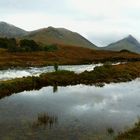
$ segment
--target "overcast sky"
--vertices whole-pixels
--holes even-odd
[[[130,34],[134,36],[139,40],[140,40],[140,0],[0,0],[0,20],[13,24],[17,26],[26,30],[34,30],[39,28],[51,26],[58,27],[63,27],[79,33],[90,40],[90,41],[99,46],[104,46],[112,42],[122,38]]]

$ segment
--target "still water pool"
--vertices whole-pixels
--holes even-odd
[[[114,84],[115,83],[107,84],[103,87],[99,87],[91,86],[81,85],[62,87],[45,87],[37,91],[26,91],[6,97],[0,100],[0,140],[64,140],[111,140],[118,132],[126,129],[134,124],[137,120],[140,114],[140,79],[138,79],[130,82]],[[107,133],[110,128],[114,131],[112,134]]]

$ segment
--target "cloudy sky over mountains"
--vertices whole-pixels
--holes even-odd
[[[17,26],[26,30],[33,30],[44,27],[50,26],[59,27],[63,27],[79,33],[86,37],[95,44],[101,46],[106,45],[112,42],[131,34],[140,40],[140,33],[139,29],[140,25],[140,2],[137,0],[27,0],[0,0],[0,20],[13,24]]]

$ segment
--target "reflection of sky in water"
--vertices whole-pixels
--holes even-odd
[[[31,76],[38,76],[43,73],[50,72],[54,72],[54,67],[52,66],[46,66],[48,67],[43,67],[37,68],[33,67],[26,69],[12,69],[4,70],[0,70],[0,81],[11,79],[24,77]],[[88,65],[65,65],[59,66],[59,69],[62,70],[66,70],[73,71],[77,73],[80,73],[85,71],[85,70],[89,71],[93,70],[96,66],[100,66],[104,64],[90,64]],[[111,65],[117,65],[121,63],[119,63],[114,63]]]
[[[52,66],[46,66],[48,67],[44,67],[36,68],[32,67],[28,69],[15,69],[1,70],[0,73],[0,81],[5,80],[16,78],[20,78],[24,76],[24,77],[31,76],[38,76],[43,73],[50,72],[54,72],[54,67]],[[79,73],[85,71],[85,70],[90,71],[94,69],[94,67],[103,65],[101,64],[91,64],[89,65],[69,65],[59,66],[60,71],[61,70],[65,70],[74,71],[74,72]],[[114,64],[118,64],[120,63],[116,63]]]
[[[24,92],[10,96],[0,100],[0,124],[5,123],[9,124],[13,122],[19,123],[22,120],[31,121],[35,119],[39,113],[43,113],[45,112],[58,117],[59,125],[57,129],[64,127],[73,127],[77,122],[81,127],[85,127],[88,129],[99,131],[104,130],[109,127],[111,127],[116,130],[119,130],[128,126],[131,126],[140,114],[140,80],[138,79],[132,82],[117,84],[106,84],[103,88],[98,87],[81,85],[64,87],[59,87],[57,92],[53,93],[53,87],[45,87],[38,91],[34,91]]]

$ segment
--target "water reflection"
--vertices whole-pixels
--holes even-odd
[[[10,93],[6,94],[0,94],[0,100],[4,98],[12,95],[13,94],[19,94],[17,93]],[[57,93],[58,91],[58,87],[59,86],[55,85],[51,88],[53,88],[52,91],[53,89],[53,93]],[[35,90],[40,90],[40,88],[39,88]],[[1,83],[0,85],[1,87]]]
[[[0,70],[0,81],[3,81],[16,78],[20,78],[30,76],[38,76],[43,73],[52,72],[54,72],[54,67],[52,66],[49,66],[45,67],[41,67],[39,68],[35,67],[31,67],[27,69],[12,69],[4,70]],[[87,65],[66,65],[62,66],[64,65],[59,66],[59,70],[65,70],[74,71],[76,73],[80,73],[86,71],[84,70],[89,71],[90,71],[94,69],[97,66],[101,66],[104,64],[91,64]],[[112,63],[112,65],[118,65],[121,63]]]
[[[37,120],[33,122],[33,126],[32,124],[33,128],[35,128],[43,126],[45,128],[49,126],[50,129],[55,126],[58,122],[58,117],[52,115],[52,116],[45,113],[41,114],[38,114]]]
[[[0,138],[8,135],[11,139],[11,135],[15,138],[14,134],[20,138],[17,139],[21,139],[20,136],[23,135],[21,131],[25,132],[30,134],[23,139],[29,140],[29,135],[33,135],[35,134],[38,139],[43,139],[44,135],[47,135],[47,138],[52,140],[73,139],[81,139],[86,140],[90,138],[95,139],[99,136],[98,140],[109,140],[108,138],[109,134],[113,134],[131,126],[137,121],[137,118],[140,114],[140,108],[138,107],[140,104],[140,80],[138,79],[133,81],[125,83],[107,84],[103,87],[81,85],[62,87],[57,88],[56,84],[54,87],[45,87],[37,91],[25,91],[0,100]],[[32,122],[31,127],[28,127],[25,122]]]
[[[53,87],[53,93],[56,93],[58,91],[58,87],[59,86],[55,85]]]
[[[30,76],[38,76],[43,73],[52,72],[54,72],[54,67],[52,66],[48,66],[46,67],[41,67],[39,68],[33,67],[26,69],[12,69],[4,70],[0,70],[0,81],[3,81],[16,78],[20,78]],[[100,66],[104,64],[90,64],[88,65],[65,65],[59,66],[59,70],[66,70],[73,71],[77,73],[78,73],[82,72],[86,70],[89,71],[93,70],[96,66]],[[115,63],[118,64],[120,63]]]

